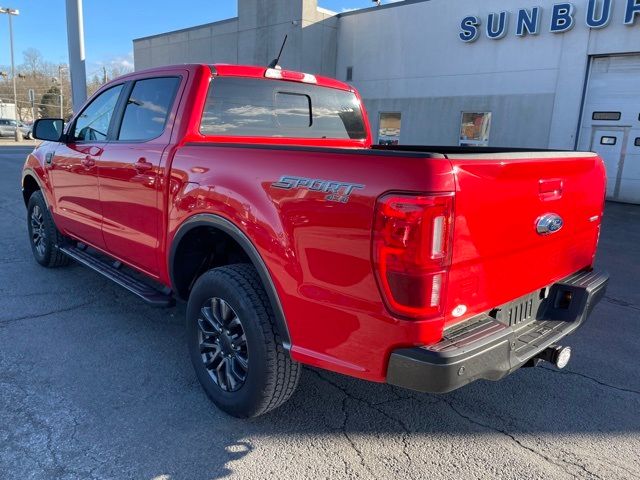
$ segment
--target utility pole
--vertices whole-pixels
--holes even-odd
[[[106,68],[106,66],[103,66],[103,84],[106,84],[108,80]]]
[[[22,140],[22,134],[18,126],[18,114],[17,91],[14,58],[13,36],[12,21],[12,16],[16,16],[19,15],[19,10],[15,9],[0,7],[0,13],[8,15],[9,24],[11,63],[11,72],[13,84],[13,91],[15,111],[16,112],[15,119],[16,123],[15,132],[15,141],[18,142]]]
[[[63,88],[64,84],[62,76],[63,69],[66,68],[62,65],[58,66],[59,73],[58,78],[59,84],[59,88],[60,94],[59,92],[60,113],[60,117],[58,118],[64,119],[64,115],[63,100],[64,99],[63,92]]]
[[[72,89],[72,102],[74,111],[78,110],[86,100],[87,96],[85,54],[84,41],[82,0],[66,0],[67,33],[68,37],[69,64]]]
[[[35,93],[34,89],[29,89],[28,91],[28,95],[29,101],[31,105],[32,119],[34,123],[36,119],[35,102]]]

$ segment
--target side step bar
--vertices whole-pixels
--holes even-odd
[[[163,292],[151,286],[136,278],[131,274],[116,267],[113,263],[92,254],[80,248],[69,246],[59,247],[59,250],[77,262],[101,274],[139,297],[147,303],[156,307],[168,307],[174,305],[175,301],[171,295]]]

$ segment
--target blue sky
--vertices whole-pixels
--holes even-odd
[[[118,63],[132,63],[132,39],[149,35],[229,18],[237,15],[237,2],[233,0],[188,0],[181,2],[162,0],[84,0],[84,19],[87,72],[89,76],[98,71],[103,64]],[[38,49],[48,61],[55,63],[67,63],[65,0],[1,0],[2,6],[20,10],[20,15],[13,18],[16,64],[22,63],[22,52],[30,47]],[[338,12],[373,6],[371,0],[319,0],[319,6]],[[10,65],[8,23],[6,15],[0,15],[0,65]]]

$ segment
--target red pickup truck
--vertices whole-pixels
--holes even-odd
[[[511,150],[491,148],[373,146],[368,121],[359,95],[351,86],[328,78],[274,68],[222,65],[181,65],[138,72],[118,78],[98,91],[66,126],[61,118],[36,121],[33,134],[43,141],[27,158],[21,179],[34,258],[45,267],[61,267],[74,260],[96,270],[153,305],[168,306],[176,299],[187,301],[188,348],[198,378],[210,398],[225,412],[240,417],[258,416],[284,403],[296,388],[302,364],[424,392],[447,392],[479,379],[498,380],[522,366],[532,366],[546,359],[562,368],[571,352],[557,343],[581,325],[606,289],[608,275],[593,271],[605,195],[605,172],[601,159],[592,153]]]

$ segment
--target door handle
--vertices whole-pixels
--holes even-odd
[[[153,164],[149,162],[147,162],[146,158],[142,157],[138,159],[138,161],[134,164],[134,168],[140,173],[148,172],[149,170],[153,169]]]
[[[93,146],[91,146],[85,153],[89,156],[98,157],[102,154],[103,150],[101,147]]]
[[[544,201],[560,199],[563,194],[564,183],[562,179],[539,179],[539,194],[540,198]]]
[[[87,155],[81,161],[82,165],[85,167],[90,168],[94,166],[96,162],[95,161],[91,156]]]

